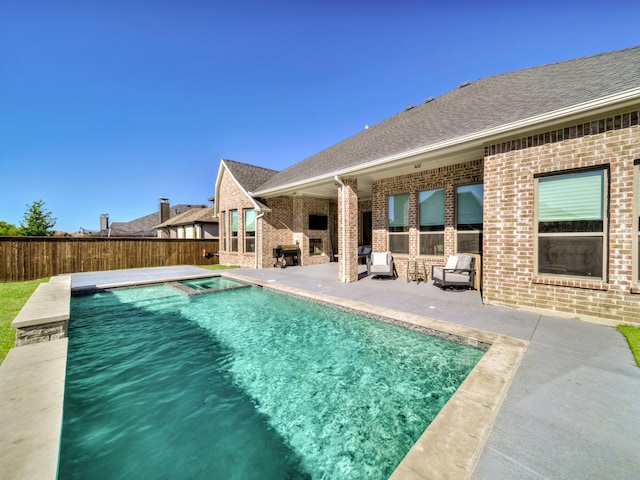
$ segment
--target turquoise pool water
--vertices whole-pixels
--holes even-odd
[[[221,276],[217,276],[215,277],[211,277],[195,279],[185,280],[178,282],[189,287],[195,290],[217,289],[241,286],[244,284]]]
[[[164,285],[111,291],[73,298],[59,470],[59,479],[117,479],[134,478],[173,479],[386,479],[481,357],[481,351],[255,287],[187,297]]]

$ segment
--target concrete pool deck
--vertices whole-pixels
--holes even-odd
[[[443,465],[409,465],[399,478],[553,479],[558,478],[597,478],[636,479],[640,474],[640,458],[637,454],[640,436],[640,373],[622,336],[611,327],[521,311],[482,305],[479,293],[471,291],[443,291],[430,284],[408,283],[404,280],[372,280],[369,276],[354,284],[338,283],[336,263],[322,266],[256,270],[242,269],[218,272],[251,279],[258,283],[284,289],[299,290],[315,295],[336,297],[342,301],[368,305],[370,309],[394,310],[409,319],[419,315],[443,324],[445,329],[457,331],[466,329],[485,331],[488,338],[515,339],[528,346],[521,357],[506,395],[490,406],[496,414],[489,418],[479,450],[462,478],[458,466],[442,470]],[[0,368],[0,404],[4,407],[0,419],[0,470],[4,478],[54,478],[55,470],[49,475],[23,475],[28,465],[43,463],[42,459],[57,457],[57,447],[45,443],[42,435],[51,437],[51,427],[46,428],[37,415],[52,410],[36,400],[55,396],[56,383],[47,387],[45,379],[60,376],[47,373],[42,362],[56,364],[56,351],[66,350],[66,340],[56,340],[48,343],[14,348]],[[160,269],[125,270],[72,275],[72,289],[84,289],[144,282],[165,281],[192,276],[205,276],[219,273],[194,267],[168,267]],[[24,378],[30,363],[44,383],[39,388],[33,380],[19,397],[8,388],[7,378]],[[438,440],[446,450],[459,450],[453,454],[465,457],[465,446],[448,443],[445,435]],[[27,449],[28,428],[34,428],[38,442]],[[481,383],[471,383],[468,393],[472,395],[483,389]],[[463,406],[464,416],[473,417],[476,413]],[[44,353],[35,355],[36,346],[42,352],[50,351],[50,361]],[[432,475],[412,475],[421,468]],[[468,421],[456,414],[453,421]],[[60,438],[53,423],[53,437]],[[4,432],[19,432],[12,436]]]

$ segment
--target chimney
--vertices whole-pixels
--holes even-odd
[[[105,213],[101,214],[100,215],[100,231],[105,231],[109,229],[109,215]]]
[[[163,223],[166,221],[170,219],[170,208],[169,199],[164,197],[160,197],[162,198],[159,198],[159,223]]]

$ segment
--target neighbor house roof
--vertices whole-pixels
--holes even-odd
[[[191,224],[202,223],[216,223],[219,221],[213,216],[214,206],[205,207],[203,206],[198,206],[172,218],[156,226],[155,228],[159,228]]]
[[[468,82],[438,98],[428,100],[393,116],[268,178],[262,183],[247,189],[258,196],[276,192],[281,188],[310,180],[348,173],[373,162],[388,161],[401,156],[458,143],[508,132],[564,118],[618,102],[640,98],[640,47],[628,49],[516,71]]]
[[[109,227],[109,236],[115,236],[155,237],[157,235],[156,228],[159,218],[159,212],[155,212],[128,222],[113,222]],[[171,206],[169,212],[171,218],[181,214],[195,207],[204,207],[204,205],[199,205],[180,204]]]

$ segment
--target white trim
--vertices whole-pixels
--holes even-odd
[[[476,144],[480,147],[493,137],[505,136],[508,132],[513,134],[520,130],[542,126],[546,124],[555,123],[562,119],[567,120],[590,113],[595,114],[599,110],[616,105],[637,101],[640,96],[640,88],[635,88],[626,91],[560,109],[473,133],[404,152],[384,157],[354,166],[283,185],[278,187],[251,193],[259,196],[272,194],[312,183],[329,180],[336,176],[343,176],[353,174],[369,168],[377,167],[385,164],[419,155],[432,154],[448,148],[458,150],[462,147],[467,148],[471,145],[464,144]],[[626,105],[618,105],[622,107]]]

